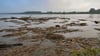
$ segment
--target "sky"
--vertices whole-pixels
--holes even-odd
[[[100,7],[100,0],[0,0],[0,13],[13,12],[17,12],[32,11],[67,11],[65,12],[74,11],[87,11],[91,8],[94,8],[99,9]]]

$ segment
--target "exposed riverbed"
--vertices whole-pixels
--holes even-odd
[[[52,56],[59,56],[57,55],[66,56],[71,56],[71,54],[69,54],[73,52],[73,50],[79,50],[91,48],[90,49],[100,48],[100,22],[99,17],[95,17],[95,16],[91,18],[92,17],[84,17],[86,18],[79,16],[81,17],[70,16],[70,15],[65,17],[59,16],[53,17],[55,16],[49,17],[18,17],[4,18],[0,18],[0,55],[5,56],[15,56],[13,55],[20,56],[38,56],[44,56],[48,55],[51,56],[52,53]],[[8,52],[7,51],[11,50]],[[6,52],[7,52],[7,53],[3,53]]]

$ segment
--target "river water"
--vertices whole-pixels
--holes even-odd
[[[65,17],[78,18],[87,18],[85,19],[92,18],[90,19],[96,18],[100,18],[100,14],[0,14],[0,18],[4,18],[17,17],[24,17],[28,16],[35,17]]]

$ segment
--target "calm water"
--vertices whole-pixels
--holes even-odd
[[[64,17],[77,18],[87,18],[85,19],[89,18],[93,19],[94,18],[98,18],[96,19],[100,18],[100,14],[0,14],[0,18],[4,18],[7,17],[5,18],[16,17],[25,17],[29,16],[34,17]]]

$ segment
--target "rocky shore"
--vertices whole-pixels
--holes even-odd
[[[75,20],[75,21],[70,18],[51,17],[36,18],[28,17],[23,17],[19,18],[15,17],[10,17],[12,18],[1,18],[0,21],[0,55],[3,56],[100,56],[100,37],[98,37],[100,32],[99,31],[100,28],[95,27],[94,24],[95,24],[96,26],[95,21],[91,22],[87,20],[83,19],[81,19]],[[86,22],[89,22],[94,25],[91,25],[88,23]],[[95,33],[91,33],[92,30]],[[76,35],[73,35],[77,33],[80,33]],[[70,35],[70,36],[68,35],[69,33]],[[82,34],[85,33],[87,34]],[[90,35],[92,36],[87,36]],[[81,36],[80,34],[81,32]],[[75,37],[72,37],[73,36]]]

